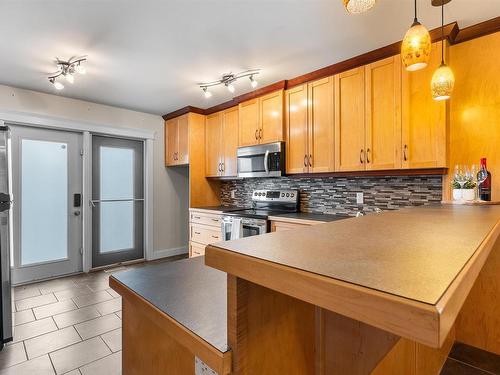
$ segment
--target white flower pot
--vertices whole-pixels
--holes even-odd
[[[475,197],[475,190],[473,189],[462,189],[462,196],[464,200],[469,201],[473,201]]]
[[[462,190],[460,189],[453,189],[452,192],[453,196],[453,200],[462,200]]]

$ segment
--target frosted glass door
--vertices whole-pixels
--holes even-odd
[[[143,209],[144,205],[143,192],[143,142],[109,137],[94,136],[92,140],[93,158],[92,214],[93,226],[92,240],[93,246],[93,267],[103,266],[141,258],[143,257]]]
[[[28,282],[77,272],[82,270],[82,230],[81,207],[75,207],[73,195],[82,193],[82,176],[81,135],[76,133],[33,128],[22,126],[12,126],[12,164],[14,204],[13,211],[14,257],[13,283]]]

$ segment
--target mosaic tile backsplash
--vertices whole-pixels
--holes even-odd
[[[302,212],[341,214],[355,215],[357,211],[362,210],[368,212],[373,211],[377,208],[384,210],[393,210],[405,207],[439,203],[442,199],[442,176],[403,176],[401,177],[357,177],[341,178],[335,177],[313,178],[255,178],[236,180],[222,181],[221,188],[221,204],[228,205],[248,206],[251,201],[252,191],[258,189],[300,189],[300,204]],[[356,200],[356,192],[364,192],[364,205],[357,205]],[[234,191],[235,198],[231,198],[231,191]]]

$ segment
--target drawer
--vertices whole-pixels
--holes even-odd
[[[296,229],[304,228],[311,225],[286,222],[272,221],[271,224],[271,232],[286,231]]]
[[[194,242],[190,242],[189,255],[190,257],[203,256],[205,253],[205,245]]]
[[[221,222],[221,216],[216,214],[193,211],[195,212],[190,212],[190,222],[200,224],[219,227]]]
[[[219,227],[212,227],[204,225],[191,223],[190,228],[190,240],[202,244],[207,245],[212,243],[222,241],[221,228]]]

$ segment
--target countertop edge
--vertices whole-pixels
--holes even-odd
[[[299,218],[292,218],[284,216],[270,216],[269,215],[268,220],[273,221],[289,223],[303,224],[308,225],[321,224],[329,222],[327,221],[319,220],[315,219]]]

